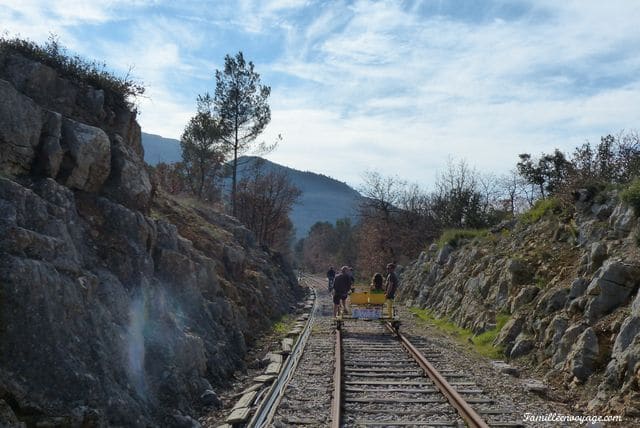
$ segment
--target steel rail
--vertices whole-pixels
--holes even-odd
[[[336,328],[335,332],[336,336],[334,361],[335,359],[333,383],[334,381],[334,390],[331,409],[331,428],[340,428],[341,414],[342,390],[342,371],[343,363],[341,330]]]
[[[268,426],[271,422],[286,387],[293,375],[300,359],[311,331],[311,327],[316,313],[318,309],[318,297],[314,286],[314,304],[309,316],[307,323],[303,331],[294,345],[292,350],[285,362],[279,375],[256,410],[252,418],[246,426],[250,428],[260,428]]]
[[[489,428],[489,426],[482,418],[460,395],[446,380],[413,344],[403,335],[392,327],[390,323],[387,323],[387,328],[397,335],[403,346],[422,368],[428,376],[435,384],[441,393],[446,397],[449,402],[458,412],[461,418],[472,428]]]

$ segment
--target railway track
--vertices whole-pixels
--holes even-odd
[[[377,426],[392,427],[426,426],[441,427],[509,427],[524,426],[516,415],[496,399],[488,395],[473,381],[475,375],[462,372],[448,365],[445,351],[438,349],[426,339],[418,337],[406,337],[381,322],[354,320],[346,322],[341,330],[336,330],[332,314],[332,303],[324,282],[316,278],[306,278],[307,284],[317,290],[314,314],[310,318],[305,345],[288,371],[284,370],[274,385],[280,384],[266,405],[267,398],[258,403],[249,427],[298,427],[302,426],[343,427]]]
[[[426,351],[421,351],[403,335],[392,332],[390,326],[369,322],[342,329],[338,334],[336,348],[341,347],[342,367],[336,367],[335,396],[339,397],[334,403],[332,427],[396,426],[471,427],[514,427],[523,425],[511,412],[499,408],[499,403],[484,393],[473,381],[473,376],[453,369],[439,371],[426,359],[434,357],[443,358],[443,353],[428,348],[423,342]]]

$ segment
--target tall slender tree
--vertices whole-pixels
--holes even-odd
[[[235,57],[225,56],[224,71],[216,70],[215,110],[225,130],[224,140],[228,144],[233,155],[231,200],[233,216],[237,215],[236,201],[238,156],[247,150],[271,120],[271,112],[267,101],[270,94],[270,87],[261,84],[260,76],[254,69],[254,65],[251,61],[246,62],[241,51]]]
[[[182,158],[193,193],[200,199],[206,199],[204,194],[211,193],[216,177],[220,174],[224,160],[227,154],[228,148],[224,143],[223,138],[224,130],[220,121],[213,114],[213,100],[208,93],[197,97],[197,114],[191,118],[181,137],[180,143],[182,150]]]

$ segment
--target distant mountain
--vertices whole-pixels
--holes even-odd
[[[142,143],[145,151],[144,160],[151,165],[155,165],[162,162],[169,163],[180,162],[182,154],[179,141],[175,139],[165,138],[158,135],[150,134],[142,132]]]
[[[245,156],[240,158],[238,172],[240,179],[245,172],[251,169],[256,161],[260,159],[264,162],[262,167],[267,171],[273,170],[286,172],[290,179],[302,192],[302,196],[294,207],[290,216],[296,230],[296,240],[305,237],[312,225],[319,221],[324,221],[334,224],[337,219],[350,218],[352,222],[356,222],[357,209],[363,197],[355,190],[346,184],[332,178],[312,172],[304,172],[277,164],[267,160],[256,157]],[[177,162],[181,160],[181,152],[178,140],[166,138],[152,134],[142,133],[142,142],[145,152],[145,162],[154,165],[160,162]]]
[[[302,196],[294,207],[290,216],[296,230],[296,240],[305,237],[312,225],[319,221],[324,221],[334,224],[337,219],[350,218],[352,222],[356,222],[357,209],[363,198],[358,192],[345,183],[323,175],[311,172],[305,172],[280,165],[258,157],[242,156],[239,160],[238,174],[241,178],[245,171],[249,171],[258,159],[265,163],[261,167],[266,171],[285,171],[292,183],[302,191]]]

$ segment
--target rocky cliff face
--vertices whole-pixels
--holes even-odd
[[[582,384],[591,382],[598,390],[597,397],[591,396],[589,408],[636,415],[639,410],[640,352],[640,267],[639,248],[640,224],[632,209],[619,202],[614,191],[599,203],[589,200],[585,192],[576,206],[576,214],[571,217],[548,216],[533,224],[505,223],[487,237],[464,243],[454,248],[448,245],[440,249],[434,245],[403,273],[401,298],[410,304],[433,310],[439,317],[450,317],[456,324],[480,333],[496,327],[496,315],[509,315],[509,320],[496,337],[495,344],[503,347],[506,356],[512,359],[522,358],[548,371],[547,380],[562,379],[566,388],[579,388]]]
[[[155,191],[143,162],[140,131],[133,112],[110,101],[111,97],[99,89],[71,83],[59,77],[55,70],[12,53],[0,57],[0,423],[24,423],[66,426],[195,426],[192,417],[199,408],[215,402],[214,386],[225,382],[235,370],[241,369],[247,342],[290,308],[301,292],[291,271],[278,256],[256,246],[249,231],[232,219],[203,207],[191,206]]]

